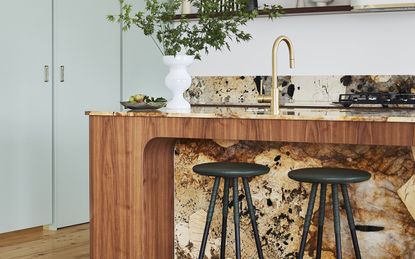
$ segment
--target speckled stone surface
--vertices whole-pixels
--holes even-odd
[[[415,219],[415,175],[413,175],[398,191],[399,196],[403,202],[406,206],[408,210],[411,214],[414,219]],[[412,147],[412,153],[415,160],[415,147]]]
[[[282,88],[282,93],[280,99],[282,104],[294,104],[313,103],[323,105],[330,105],[334,102],[338,101],[339,94],[368,92],[371,93],[381,92],[400,93],[415,93],[415,76],[409,75],[351,75],[323,76],[282,76],[278,78],[279,84]],[[185,93],[185,97],[190,103],[195,104],[227,103],[232,104],[257,104],[257,97],[259,92],[260,80],[262,80],[265,94],[269,94],[271,87],[271,76],[231,76],[227,77],[221,76],[213,76],[211,77],[194,77],[190,89]]]
[[[193,107],[190,112],[170,111],[163,109],[154,112],[146,111],[124,113],[114,112],[89,112],[88,115],[114,116],[164,116],[169,117],[232,118],[257,119],[332,120],[410,122],[415,122],[415,107],[411,105],[391,105],[391,108],[398,108],[395,106],[403,106],[409,109],[366,109],[353,104],[358,109],[347,109],[332,103],[338,101],[339,94],[346,93],[372,92],[415,93],[415,76],[400,75],[390,76],[386,75],[362,76],[356,75],[352,76],[344,75],[337,76],[285,76],[279,77],[279,83],[282,87],[282,93],[280,97],[281,104],[287,107],[281,109],[281,113],[277,116],[269,114],[268,104],[258,104],[257,99],[261,80],[266,95],[270,95],[271,83],[271,77],[267,76],[232,76],[194,77],[190,88],[185,92],[184,96],[192,104],[229,105],[264,106],[259,108],[247,107]],[[325,108],[301,109],[287,106],[307,106],[330,107],[330,109]],[[379,105],[369,105],[376,107],[382,107]]]
[[[258,92],[254,81],[254,77],[221,77],[193,77],[191,88],[185,93],[185,97],[191,104],[198,103],[257,103],[256,98]]]
[[[410,251],[414,249],[414,227],[409,212],[412,208],[412,197],[415,187],[413,181],[413,165],[407,165],[404,179],[400,178],[401,172],[394,171],[400,166],[398,161],[393,162],[400,151],[408,152],[407,148],[398,149],[381,147],[303,145],[309,150],[314,147],[319,156],[311,155],[303,150],[301,146],[286,144],[283,149],[295,149],[300,156],[287,157],[278,145],[274,151],[287,160],[281,168],[279,175],[273,167],[271,174],[260,179],[253,179],[251,183],[254,187],[254,198],[261,204],[256,206],[260,212],[258,221],[260,228],[264,234],[263,241],[267,258],[292,258],[298,247],[306,202],[309,186],[299,188],[286,178],[286,173],[291,168],[313,166],[350,166],[375,172],[371,181],[351,190],[353,206],[357,201],[362,200],[355,211],[357,222],[363,224],[374,224],[385,226],[385,230],[378,233],[359,233],[364,258],[414,258]],[[415,76],[345,76],[297,76],[279,77],[279,83],[282,87],[281,103],[287,105],[317,104],[330,106],[338,100],[339,94],[346,93],[373,92],[415,93]],[[264,94],[270,94],[271,77],[242,77],[194,77],[192,87],[184,94],[192,104],[256,104],[259,90],[259,80],[263,80]],[[191,179],[198,178],[199,185],[194,186],[201,196],[192,193],[188,196],[201,199],[193,203],[195,212],[188,217],[180,213],[185,211],[186,206],[178,210],[176,221],[178,227],[176,249],[178,258],[194,258],[199,244],[205,218],[207,203],[212,182],[194,175],[188,168],[182,168]],[[272,163],[274,156],[266,144],[257,145],[253,143],[237,144],[222,141],[218,144],[227,149],[215,152],[207,148],[218,149],[217,144],[192,142],[179,145],[178,150],[185,150],[187,155],[196,159],[193,163],[230,159],[245,161],[250,153],[250,161]],[[414,111],[384,111],[356,110],[315,110],[285,109],[278,118],[283,119],[364,120],[414,122]],[[232,117],[243,117],[252,109],[218,108],[199,108],[192,111]],[[209,258],[217,258],[219,242],[219,216],[217,215],[207,256]],[[334,258],[334,250],[330,209],[327,210],[329,221],[326,225],[325,239],[331,240],[325,246],[324,258]],[[255,258],[255,247],[252,237],[246,234],[243,238],[244,248],[244,258]],[[177,182],[177,191],[181,190],[185,192],[177,196],[184,197],[188,195],[186,191],[192,191],[189,185],[185,187]],[[250,232],[245,204],[241,206],[244,216],[244,230]],[[389,161],[380,160],[389,170],[384,170],[376,159],[388,153]],[[345,258],[352,258],[350,240],[347,235],[345,246],[348,250]],[[271,116],[254,112],[250,118],[273,118]],[[398,199],[397,188],[407,195],[402,200]],[[313,247],[308,243],[308,257],[313,255]],[[388,219],[387,212],[396,212],[398,216]],[[312,228],[311,240],[316,241],[316,229]],[[231,155],[224,158],[214,155],[222,152]],[[181,165],[184,157],[183,151],[177,157]],[[349,232],[343,223],[343,236]],[[408,223],[410,227],[409,235],[404,232]],[[353,157],[361,161],[353,166]],[[372,153],[377,153],[375,157],[368,156]],[[233,240],[230,232],[228,239]],[[177,204],[183,204],[177,198]],[[228,254],[229,258],[233,258],[233,254]],[[220,205],[215,209],[220,211]],[[376,165],[373,169],[372,162]],[[414,162],[407,157],[408,161]]]
[[[94,116],[108,116],[153,117],[172,117],[195,118],[230,118],[253,119],[286,120],[319,120],[342,121],[367,121],[390,122],[404,122],[415,123],[415,110],[399,109],[389,109],[385,110],[371,109],[316,109],[282,108],[279,115],[273,115],[269,113],[269,110],[261,108],[222,107],[193,107],[190,111],[186,113],[162,109],[157,111],[141,111],[119,112],[102,112],[96,111],[86,112],[87,115]]]
[[[372,92],[400,93],[415,93],[415,76],[403,75],[369,75],[363,76],[344,76],[340,78],[341,83],[346,87],[347,93]]]
[[[175,258],[197,258],[211,190],[213,183],[213,179],[195,174],[191,169],[195,164],[211,161],[233,161],[254,162],[268,165],[271,169],[270,174],[250,179],[251,190],[258,219],[259,230],[266,258],[294,258],[299,245],[310,188],[309,184],[300,184],[287,178],[287,174],[290,169],[314,166],[347,167],[368,170],[372,175],[371,180],[358,184],[354,184],[349,188],[356,224],[383,226],[385,230],[378,232],[358,232],[359,239],[363,258],[415,258],[415,222],[396,192],[414,175],[415,162],[410,147],[358,146],[350,145],[297,144],[283,143],[255,142],[198,141],[186,140],[176,145],[175,166]],[[245,197],[241,188],[239,196],[242,200],[239,205],[241,212],[242,258],[257,258],[255,245],[249,220]],[[221,207],[223,188],[222,182],[206,252],[206,258],[219,258],[220,240]],[[327,201],[323,251],[323,258],[334,258],[334,240],[331,202]],[[354,258],[345,215],[342,210],[342,226],[343,258]],[[314,209],[313,223],[307,243],[305,259],[315,257],[316,228],[318,208]],[[229,205],[227,258],[234,258],[232,212],[233,214],[232,196]],[[340,204],[343,209],[343,202],[340,196]]]
[[[412,176],[410,180],[403,185],[398,191],[399,196],[402,200],[411,214],[414,219],[415,219],[415,175],[413,176]]]

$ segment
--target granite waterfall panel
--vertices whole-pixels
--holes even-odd
[[[367,182],[351,185],[349,189],[356,224],[382,226],[384,230],[377,232],[357,232],[363,258],[415,258],[415,222],[396,192],[414,175],[415,164],[410,147],[397,147],[284,143],[256,142],[243,141],[239,142],[222,142],[184,140],[176,145],[175,162],[175,257],[184,259],[197,258],[213,181],[212,178],[200,176],[192,172],[192,165],[212,161],[230,161],[253,162],[268,165],[271,169],[269,174],[249,179],[265,258],[294,258],[298,249],[310,190],[310,184],[300,184],[287,178],[287,174],[290,169],[317,166],[346,167],[367,170],[372,174],[372,178]],[[240,200],[241,221],[242,258],[248,259],[257,258],[255,244],[248,214],[245,196],[240,186],[239,196]],[[223,185],[222,181],[206,251],[206,258],[213,259],[219,258]],[[334,258],[334,235],[331,202],[328,198],[326,209],[326,219],[324,230],[323,258]],[[305,258],[314,258],[317,233],[318,198],[313,216],[313,222],[307,242]],[[343,254],[344,258],[354,258],[352,245],[345,215],[343,209],[341,219]],[[231,195],[229,205],[227,244],[227,258],[234,258],[233,208]],[[344,209],[342,198],[340,196],[340,206]]]

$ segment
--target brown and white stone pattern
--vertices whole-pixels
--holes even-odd
[[[405,183],[398,191],[399,196],[402,200],[411,214],[415,221],[415,175],[413,175],[408,182]],[[413,146],[412,149],[412,153],[415,160],[415,147]]]
[[[363,75],[361,76],[343,76],[340,80],[342,84],[346,87],[348,93],[371,92],[396,93],[415,93],[415,76],[405,75]]]
[[[192,84],[185,94],[185,98],[192,104],[199,103],[209,104],[214,103],[257,103],[256,99],[258,92],[254,81],[254,77],[235,76],[229,77],[214,76],[210,77],[193,77]]]
[[[200,176],[192,172],[192,166],[200,163],[212,161],[233,161],[254,162],[267,165],[271,168],[270,174],[249,179],[256,212],[259,230],[266,258],[294,258],[299,245],[310,188],[310,184],[300,184],[287,178],[287,174],[291,169],[315,166],[345,167],[362,169],[371,172],[372,178],[366,182],[350,186],[349,190],[355,218],[356,224],[383,226],[385,230],[378,232],[358,232],[359,239],[363,258],[415,258],[415,222],[396,192],[414,175],[414,160],[410,147],[398,147],[279,143],[242,141],[237,143],[218,141],[200,141],[186,140],[176,145],[175,166],[175,250],[176,258],[197,258],[213,181],[212,178]],[[242,240],[242,258],[257,258],[255,245],[253,237],[244,194],[240,187],[241,230]],[[220,188],[205,258],[219,258],[220,241],[221,207],[223,188],[223,181]],[[327,202],[323,250],[323,258],[334,258],[334,241],[331,203],[329,198]],[[354,258],[346,217],[342,210],[342,240],[344,258]],[[306,249],[306,259],[315,257],[316,228],[318,208],[314,208],[314,214]],[[232,218],[233,209],[231,195],[229,205],[227,245],[227,258],[234,258],[234,242]]]
[[[90,111],[86,112],[87,115],[98,116],[153,117],[184,118],[227,118],[250,119],[277,120],[315,120],[338,121],[360,121],[383,122],[398,122],[415,123],[415,113],[409,112],[405,109],[397,109],[393,110],[381,109],[347,109],[339,108],[333,109],[320,108],[316,109],[293,108],[289,107],[280,109],[280,114],[275,115],[262,108],[242,107],[202,107],[192,107],[190,112],[181,113],[168,110],[164,108],[154,111],[140,111],[112,112]]]
[[[415,175],[411,177],[409,181],[402,186],[398,191],[399,196],[402,200],[411,214],[414,219],[415,219]]]
[[[415,76],[411,75],[334,75],[331,76],[324,75],[320,76],[278,76],[279,84],[282,88],[281,103],[314,103],[322,105],[328,105],[334,102],[338,101],[339,94],[368,92],[371,93],[381,92],[398,93],[415,93]],[[258,76],[257,78],[252,76],[209,76],[203,77],[197,76],[193,78],[191,87],[185,94],[185,98],[193,104],[257,104],[258,89],[259,89],[258,78],[262,79],[265,94],[270,94],[271,84],[271,76]],[[293,95],[290,91],[289,88],[294,91]]]

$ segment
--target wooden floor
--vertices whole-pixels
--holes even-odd
[[[89,225],[87,224],[61,229],[57,231],[44,230],[41,228],[37,228],[10,233],[0,235],[0,259],[73,259],[89,259]]]

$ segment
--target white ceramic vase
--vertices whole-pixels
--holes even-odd
[[[296,7],[299,8],[304,8],[305,6],[305,0],[297,0],[297,2]]]
[[[166,108],[167,110],[171,111],[186,112],[190,111],[190,106],[189,102],[184,99],[183,94],[186,90],[190,87],[192,79],[186,68],[194,62],[194,56],[184,55],[179,54],[175,56],[164,56],[163,61],[169,68],[169,72],[165,79],[165,85],[170,89],[173,94],[173,98],[167,103]]]
[[[327,4],[331,2],[334,0],[310,0],[315,3],[317,7],[323,7],[329,5]]]
[[[190,14],[191,12],[191,4],[189,0],[182,0],[181,13],[182,14]]]

